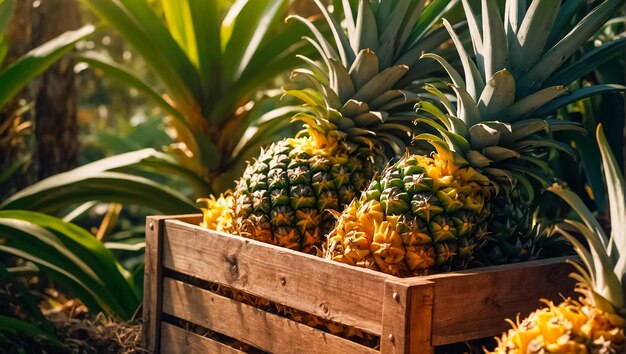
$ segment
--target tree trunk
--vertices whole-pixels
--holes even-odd
[[[76,165],[78,152],[76,104],[74,85],[74,62],[68,57],[64,57],[41,76],[41,83],[36,94],[36,120],[35,129],[36,145],[35,158],[37,165],[39,180],[51,175],[69,170]],[[39,45],[69,30],[77,29],[80,25],[80,14],[76,0],[41,0],[33,15],[33,46]]]

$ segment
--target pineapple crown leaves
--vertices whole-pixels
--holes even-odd
[[[299,16],[291,16],[287,18],[303,22],[310,30],[313,37],[304,37],[321,55],[322,65],[304,56],[299,56],[309,67],[294,70],[293,77],[300,77],[310,85],[310,89],[285,91],[286,93],[302,99],[309,110],[293,119],[306,121],[307,129],[340,130],[349,142],[370,150],[375,146],[381,147],[387,157],[401,155],[414,130],[412,123],[417,114],[410,108],[419,100],[417,94],[406,89],[413,79],[430,75],[425,71],[419,71],[418,54],[425,50],[434,50],[445,41],[445,30],[434,26],[442,14],[452,8],[458,1],[435,0],[426,5],[427,1],[397,0],[342,0],[342,18],[339,22],[320,1],[315,0],[332,35],[327,37],[323,31],[310,21]],[[340,26],[340,22],[345,24],[345,29]]]
[[[570,23],[577,1],[567,1],[561,6],[561,0],[533,0],[528,8],[524,0],[506,0],[504,19],[500,15],[496,2],[489,0],[481,0],[481,18],[477,16],[467,0],[462,0],[470,34],[474,59],[466,50],[454,28],[444,18],[443,23],[457,50],[464,76],[460,74],[445,58],[431,53],[422,54],[422,59],[435,59],[447,73],[451,81],[449,86],[457,96],[456,108],[434,85],[426,89],[439,99],[446,112],[442,112],[437,106],[420,103],[418,109],[427,117],[442,123],[445,129],[435,128],[450,141],[449,149],[462,154],[470,164],[501,180],[516,181],[516,175],[531,177],[547,188],[550,169],[537,157],[537,153],[553,147],[577,159],[576,151],[570,146],[550,138],[550,132],[567,130],[585,133],[585,129],[578,123],[545,118],[562,106],[589,96],[608,92],[623,91],[625,87],[618,85],[596,85],[579,89],[569,93],[565,86],[597,66],[593,59],[599,54],[614,55],[616,46],[610,42],[596,49],[593,54],[571,63],[567,61],[582,44],[623,4],[625,0],[605,0],[580,21],[572,27]],[[572,70],[577,76],[568,74]]]
[[[419,53],[436,49],[442,43],[446,41],[443,29],[434,26],[439,20],[442,15],[454,7],[460,1],[438,0],[431,1],[421,0],[341,0],[342,7],[337,12],[343,14],[342,19],[346,27],[345,31],[325,6],[319,0],[315,0],[331,31],[333,44],[327,40],[320,30],[315,27],[310,21],[299,16],[289,16],[303,23],[311,29],[315,39],[308,39],[316,47],[324,60],[332,58],[346,68],[352,67],[360,52],[366,48],[378,54],[379,71],[389,67],[405,64],[411,67],[418,62]]]
[[[598,126],[596,136],[601,152],[606,182],[608,190],[611,227],[611,233],[609,238],[592,213],[576,194],[557,185],[548,188],[549,191],[555,193],[570,205],[583,222],[567,220],[556,226],[554,231],[560,233],[571,242],[582,261],[582,265],[575,265],[579,273],[572,276],[582,284],[581,291],[594,305],[606,311],[626,316],[626,226],[626,188],[623,175],[615,158],[611,151],[601,126]],[[585,247],[571,232],[581,233],[589,247]]]

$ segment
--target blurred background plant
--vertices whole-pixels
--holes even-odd
[[[576,147],[581,159],[579,164],[573,164],[571,160],[559,158],[553,155],[552,163],[559,176],[586,202],[588,207],[600,216],[605,213],[607,205],[606,191],[603,181],[601,154],[596,141],[592,138],[595,127],[601,123],[605,129],[607,140],[622,169],[626,163],[626,132],[625,128],[626,118],[626,104],[623,92],[605,94],[583,99],[559,110],[558,116],[583,123],[590,133],[586,136],[565,133],[560,137],[565,141],[569,141]],[[626,85],[626,9],[622,14],[618,14],[604,25],[578,52],[574,59],[578,64],[573,70],[580,70],[590,63],[595,63],[595,69],[587,73],[582,79],[572,83],[570,89],[600,84],[611,84]],[[600,1],[578,1],[576,11],[572,18],[581,18]],[[612,48],[602,55],[598,55],[598,48],[607,44]]]

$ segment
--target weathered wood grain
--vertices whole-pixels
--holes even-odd
[[[289,307],[304,311],[329,320],[358,328],[374,334],[380,334],[382,329],[382,309],[381,300],[384,289],[384,280],[394,278],[388,275],[346,265],[305,254],[239,237],[219,233],[176,221],[167,221],[163,245],[163,261],[166,268],[205,280],[226,285]]]
[[[145,257],[144,278],[143,321],[143,347],[150,353],[158,353],[159,351],[161,312],[161,293],[162,279],[161,256],[162,249],[161,240],[161,230],[163,226],[163,217],[148,217],[146,224],[146,238]]]
[[[574,269],[561,258],[474,269],[467,271],[401,279],[384,274],[353,267],[251,240],[207,230],[196,226],[201,220],[201,215],[148,218],[148,226],[152,223],[154,230],[147,230],[144,326],[147,348],[158,353],[160,337],[162,352],[170,352],[169,348],[186,348],[183,352],[217,352],[220,344],[177,327],[172,329],[160,321],[161,312],[188,320],[270,352],[373,353],[377,351],[221,296],[180,281],[166,278],[162,289],[163,269],[170,269],[183,274],[238,289],[253,295],[381,336],[381,353],[432,353],[435,346],[495,335],[509,327],[503,319],[526,314],[540,306],[539,298],[559,300],[561,295],[572,295],[574,283],[567,275]]]
[[[177,326],[163,322],[161,328],[162,337],[161,338],[161,351],[164,353],[187,353],[191,354],[195,353],[238,354],[242,354],[243,352],[229,346],[191,332]]]
[[[202,214],[194,214],[192,215],[154,216],[148,217],[146,221],[146,239],[144,277],[144,288],[143,309],[142,316],[144,325],[142,329],[143,333],[143,346],[150,353],[159,353],[161,321],[162,281],[163,277],[162,258],[163,245],[162,247],[164,224],[164,220],[179,220],[184,222],[198,224],[201,220]]]
[[[416,277],[412,278],[386,280],[385,285],[385,294],[383,300],[383,334],[381,338],[381,353],[406,354],[416,353],[425,354],[434,353],[434,348],[431,344],[431,326],[433,303],[433,293],[434,283]]]
[[[165,278],[163,288],[163,311],[168,314],[174,316],[234,338],[260,349],[273,353],[309,353],[314,354],[337,353],[347,354],[368,353],[373,354],[379,352],[353,342],[256,308],[173,279]]]
[[[575,282],[568,276],[574,269],[571,265],[564,263],[564,257],[544,260],[483,268],[455,273],[449,273],[426,277],[426,279],[434,282],[434,298],[432,338],[433,345],[441,345],[496,335],[509,328],[504,318],[514,318],[519,313],[524,316],[541,306],[539,299],[561,300],[560,294],[572,296]]]

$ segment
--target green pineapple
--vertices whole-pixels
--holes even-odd
[[[476,61],[471,59],[451,25],[443,21],[456,47],[464,70],[464,77],[443,58],[435,54],[425,54],[421,57],[437,60],[448,73],[457,99],[455,107],[439,89],[427,85],[427,90],[437,97],[442,110],[432,103],[420,102],[418,111],[424,115],[416,120],[438,134],[419,134],[415,139],[431,143],[438,151],[431,156],[407,156],[385,170],[351,207],[338,216],[337,226],[329,236],[324,255],[329,259],[371,268],[398,275],[421,274],[436,269],[464,266],[487,241],[493,247],[524,247],[523,232],[486,240],[488,225],[496,207],[504,208],[495,214],[525,220],[527,211],[519,211],[517,215],[507,215],[505,210],[516,210],[513,199],[492,199],[497,195],[505,196],[514,192],[531,198],[536,192],[529,178],[547,187],[549,170],[542,159],[549,149],[556,148],[575,156],[574,148],[554,140],[549,133],[563,130],[586,131],[576,123],[545,118],[557,108],[598,91],[624,90],[616,86],[599,86],[578,90],[568,95],[565,86],[582,73],[563,63],[624,3],[610,0],[602,3],[556,44],[547,46],[549,34],[558,32],[572,4],[568,1],[560,8],[560,1],[534,0],[527,9],[523,1],[507,1],[505,20],[501,17],[495,0],[482,0],[482,17],[476,17],[468,1],[463,1]],[[506,226],[514,221],[497,220]]]

